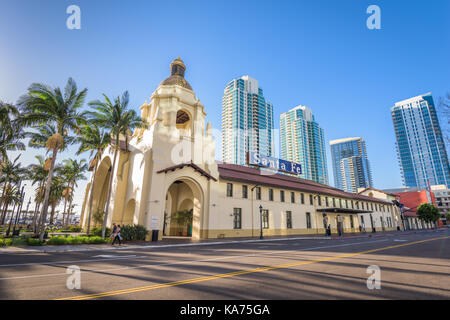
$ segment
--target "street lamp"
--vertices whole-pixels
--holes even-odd
[[[263,209],[262,205],[259,206],[260,212],[260,239],[263,239],[263,232],[262,217],[262,213]]]

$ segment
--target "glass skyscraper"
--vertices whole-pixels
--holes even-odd
[[[427,188],[428,184],[433,185],[443,185],[450,186],[450,171],[449,162],[432,95],[429,93],[398,102],[391,108],[391,112],[396,136],[396,146],[403,183],[405,187],[412,187]]]
[[[258,85],[258,81],[248,76],[244,76],[228,83],[224,91],[222,106],[222,154],[223,162],[241,165],[247,165],[247,152],[255,152],[265,156],[274,156],[273,131],[274,126],[273,119],[273,106],[265,100],[262,89]]]
[[[330,141],[331,153],[333,165],[334,183],[336,188],[342,189],[344,191],[356,193],[358,188],[365,188],[373,186],[372,176],[368,159],[365,142],[362,138],[357,137],[355,138],[347,138]]]
[[[324,131],[315,120],[310,108],[303,106],[298,106],[287,112],[281,114],[280,119],[281,155],[282,159],[298,163],[302,165],[302,173],[300,177],[306,179],[315,181],[324,184],[329,184],[328,177],[324,137]]]

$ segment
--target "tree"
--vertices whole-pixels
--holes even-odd
[[[32,181],[32,186],[38,184],[35,195],[35,208],[33,217],[33,221],[32,225],[35,233],[38,228],[37,227],[38,220],[37,219],[37,215],[44,196],[44,187],[46,179],[49,171],[45,169],[45,159],[39,155],[34,157],[37,159],[37,164],[32,164],[28,166],[28,180]],[[41,220],[39,218],[39,226]]]
[[[70,77],[62,94],[59,87],[54,89],[44,84],[34,83],[28,88],[28,93],[19,98],[18,104],[22,109],[23,114],[21,121],[23,124],[37,127],[47,124],[55,125],[56,132],[47,140],[46,145],[47,149],[52,152],[47,181],[45,187],[45,191],[42,212],[42,218],[45,223],[49,204],[50,190],[52,183],[56,159],[57,155],[64,143],[64,137],[69,136],[69,130],[78,130],[80,124],[85,123],[85,116],[79,111],[83,104],[87,93],[87,89],[82,90],[79,94],[75,81]],[[43,241],[45,232],[45,228],[41,228],[40,235],[40,240]]]
[[[73,159],[63,160],[63,166],[61,172],[64,180],[66,184],[66,188],[63,191],[63,196],[66,200],[65,202],[69,201],[69,208],[72,208],[73,194],[75,187],[78,187],[77,182],[80,180],[85,180],[86,178],[84,174],[87,171],[88,167],[85,160],[78,161]],[[67,214],[66,222],[63,222],[64,225],[67,225],[69,220],[69,214]],[[63,218],[66,212],[64,207]]]
[[[110,135],[102,130],[95,124],[89,124],[81,127],[81,129],[79,133],[78,142],[80,142],[80,146],[77,152],[78,155],[85,152],[90,152],[91,158],[93,154],[95,154],[90,163],[90,167],[94,166],[94,170],[91,178],[89,202],[88,209],[87,234],[91,233],[90,232],[90,227],[92,215],[92,209],[93,195],[95,183],[95,178],[102,153],[111,142]]]
[[[4,224],[7,212],[7,209],[10,204],[16,204],[20,203],[21,197],[20,191],[18,187],[14,185],[10,184],[9,184],[4,192],[2,197],[4,206],[3,210],[2,219],[2,223],[0,224]],[[14,213],[12,210],[11,214],[10,219],[12,219],[12,214]]]
[[[423,203],[418,207],[417,212],[418,217],[425,222],[430,223],[435,223],[440,217],[439,209],[432,204],[427,203]]]
[[[4,213],[1,217],[0,224],[4,224],[5,219],[8,205],[12,202],[5,201],[6,194],[6,190],[13,186],[17,186],[22,179],[26,173],[26,169],[21,167],[21,163],[18,162],[20,155],[12,161],[6,158],[3,163],[0,169],[0,184],[3,184],[3,190],[2,195],[0,199],[0,203],[5,207]],[[12,189],[8,190],[11,192]]]
[[[92,101],[88,104],[96,111],[88,113],[91,122],[107,130],[113,142],[114,156],[112,166],[110,173],[110,177],[108,189],[108,193],[102,228],[102,237],[105,238],[107,219],[108,219],[109,207],[113,178],[118,152],[120,148],[120,137],[125,136],[125,149],[128,150],[128,136],[130,135],[130,131],[135,128],[143,128],[147,126],[146,122],[139,117],[134,110],[128,110],[129,95],[127,90],[120,99],[119,95],[114,101],[114,103],[104,94],[105,101],[103,102],[99,100]]]
[[[0,168],[4,161],[8,158],[7,151],[25,150],[25,144],[20,140],[24,138],[24,133],[20,121],[20,114],[18,110],[14,105],[6,103],[0,101]]]

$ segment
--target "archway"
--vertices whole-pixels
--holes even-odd
[[[171,184],[167,191],[165,210],[166,221],[164,233],[165,236],[172,236],[191,237],[196,240],[200,238],[201,219],[203,207],[203,195],[200,188],[197,183],[188,178],[184,178],[177,180]]]
[[[108,190],[110,178],[110,171],[112,166],[110,157],[105,157],[101,162],[97,169],[96,174],[94,178],[94,188],[90,191],[93,193],[91,221],[91,226],[101,225],[100,221],[101,215],[104,211],[108,194]],[[97,218],[98,221],[96,221],[96,216]],[[89,206],[89,202],[87,205]]]
[[[134,223],[134,216],[135,212],[136,202],[134,199],[132,199],[128,201],[128,202],[124,212],[123,215],[121,223],[123,225],[133,225]]]

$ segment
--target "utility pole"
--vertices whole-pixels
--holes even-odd
[[[260,210],[260,239],[263,239],[263,232],[262,217],[262,212],[263,208],[261,204],[259,208]]]

